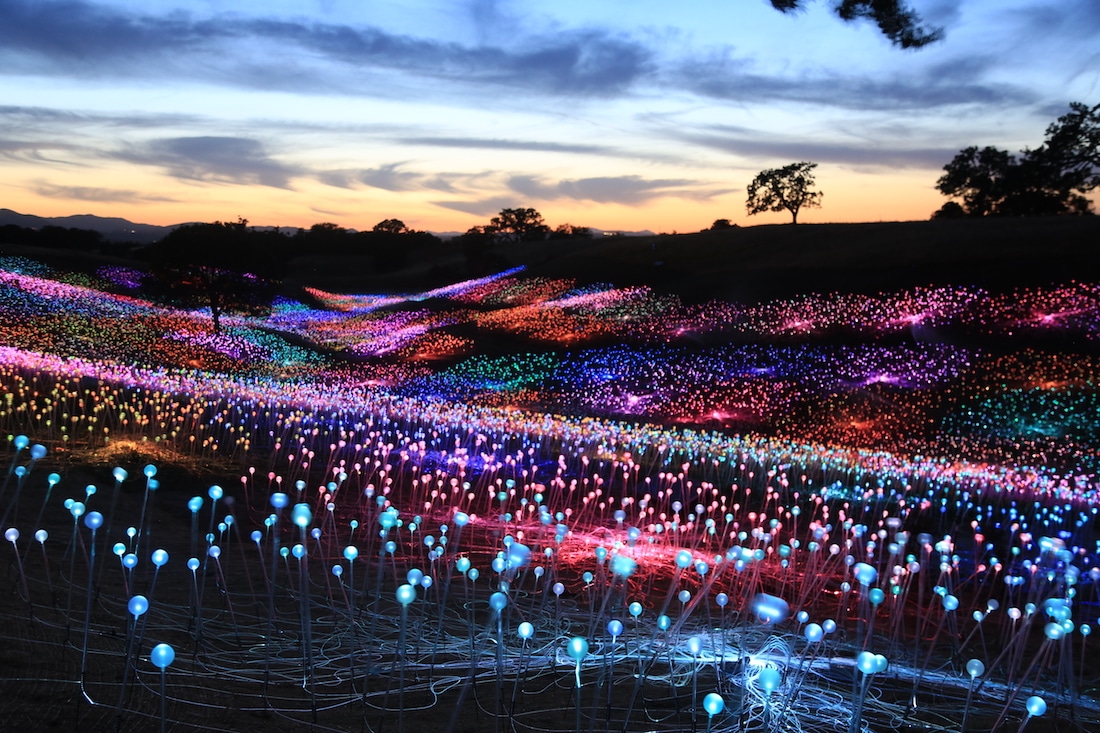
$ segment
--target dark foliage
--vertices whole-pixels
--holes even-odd
[[[945,173],[937,180],[936,188],[946,196],[961,200],[960,208],[966,216],[1041,216],[1091,213],[1091,203],[1085,196],[1100,185],[1100,105],[1090,107],[1076,102],[1070,105],[1071,111],[1047,127],[1045,141],[1039,148],[1026,150],[1017,155],[989,146],[982,148],[971,146],[959,152],[944,168]]]
[[[942,29],[926,27],[918,14],[901,0],[841,0],[834,8],[837,15],[846,22],[861,20],[869,20],[877,25],[880,31],[891,43],[904,49],[920,48],[941,39],[943,35]],[[787,13],[799,10],[805,6],[803,0],[770,0],[773,7],[781,12]]]

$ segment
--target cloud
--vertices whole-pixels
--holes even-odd
[[[913,147],[884,145],[862,140],[853,143],[829,142],[787,138],[769,133],[736,127],[711,126],[697,131],[681,131],[673,133],[682,141],[743,157],[760,160],[802,160],[865,167],[939,169],[959,151],[957,147],[917,146]]]
[[[129,190],[74,186],[55,185],[45,182],[39,182],[34,187],[35,193],[48,198],[56,198],[105,203],[113,203],[117,202],[130,203],[175,203],[177,199]]]
[[[657,198],[674,197],[704,200],[730,191],[705,188],[699,182],[686,179],[647,179],[633,175],[610,177],[593,177],[560,181],[549,183],[538,177],[526,175],[516,175],[509,178],[507,184],[509,188],[526,197],[539,200],[571,199],[581,201],[634,205]]]
[[[165,15],[138,15],[75,0],[30,2],[15,0],[0,3],[0,26],[6,29],[0,60],[11,73],[138,77],[179,76],[224,84],[266,89],[275,88],[312,92],[342,89],[346,93],[380,93],[376,86],[363,82],[370,70],[398,71],[429,79],[503,86],[524,91],[586,96],[609,96],[623,93],[652,70],[652,52],[641,43],[603,29],[559,31],[551,35],[527,34],[520,38],[509,37],[509,44],[465,44],[390,33],[375,27],[222,15],[202,19],[184,11]],[[281,72],[272,75],[270,65],[251,61],[264,55],[279,56]],[[316,69],[318,61],[342,66],[343,78],[334,68]],[[186,62],[200,52],[204,63]]]
[[[499,196],[470,201],[454,200],[431,201],[433,205],[452,210],[479,216],[489,216],[494,215],[506,208],[515,208],[519,206],[514,197],[499,197]]]
[[[468,149],[483,149],[584,154],[615,155],[619,152],[614,148],[598,145],[580,144],[487,138],[462,137],[443,137],[422,136],[397,138],[397,142],[410,145]]]
[[[289,180],[305,171],[281,163],[268,155],[262,143],[254,139],[233,137],[201,136],[166,138],[151,141],[116,154],[119,159],[134,163],[162,168],[173,177],[191,180],[249,185],[261,185],[279,188],[289,188]]]
[[[962,57],[908,71],[905,75],[876,75],[825,73],[788,76],[763,74],[753,71],[754,61],[721,55],[690,59],[673,68],[669,75],[670,83],[706,97],[744,103],[790,102],[863,111],[912,111],[963,105],[1016,106],[1033,102],[1036,96],[1025,88],[1009,84],[980,81],[984,72],[994,67],[997,60],[987,56]]]

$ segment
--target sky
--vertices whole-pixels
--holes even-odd
[[[159,225],[244,218],[254,224],[304,228],[321,221],[361,230],[392,217],[415,229],[462,232],[506,208],[535,207],[552,227],[565,223],[608,230],[699,231],[721,217],[742,225],[789,222],[788,214],[746,215],[746,188],[758,171],[804,160],[814,162],[823,206],[799,213],[800,223],[923,220],[946,200],[933,187],[945,164],[966,145],[992,145],[1013,151],[1041,145],[1045,128],[1074,102],[1100,102],[1100,2],[1092,0],[910,0],[927,25],[943,27],[944,40],[916,51],[893,48],[870,22],[843,23],[831,13],[832,0],[808,0],[802,13],[780,14],[765,0],[392,0],[0,0],[0,207],[47,217],[88,213]]]

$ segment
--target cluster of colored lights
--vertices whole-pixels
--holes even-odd
[[[226,707],[216,691],[199,700],[193,690],[225,685],[255,709],[306,724],[354,707],[362,721],[462,710],[469,685],[518,731],[527,717],[576,712],[577,728],[680,730],[700,723],[718,730],[862,730],[863,719],[889,727],[913,700],[962,699],[995,724],[1046,714],[1046,699],[1087,725],[1100,725],[1100,705],[1075,691],[1090,683],[1081,665],[1097,620],[1100,408],[1095,357],[1018,348],[1005,355],[952,345],[902,345],[881,336],[927,326],[1007,336],[1021,327],[1016,310],[1059,308],[1066,335],[1093,334],[1096,288],[1077,285],[994,298],[969,288],[930,289],[895,295],[811,297],[760,306],[688,305],[642,288],[579,287],[568,281],[522,280],[514,272],[407,297],[308,295],[319,307],[282,299],[266,319],[229,318],[216,335],[202,313],[182,313],[23,263],[0,274],[0,422],[16,453],[0,498],[19,582],[12,602],[48,623],[22,643],[69,645],[67,628],[82,636],[83,658],[116,660],[144,684],[116,704],[118,670],[80,664],[81,699],[112,714],[153,716],[149,665],[166,671],[181,648],[194,659],[170,700],[180,722]],[[114,526],[111,493],[33,470],[47,455],[120,445],[154,445],[178,456],[219,457],[232,477],[186,503],[190,525],[170,531],[146,518],[146,504],[125,501]],[[470,354],[502,331],[558,348],[499,357]],[[564,678],[578,702],[551,702],[537,693]],[[728,333],[759,336],[758,343],[704,345]],[[671,712],[656,717],[646,701],[659,688]],[[859,344],[824,343],[821,334],[863,334]],[[148,466],[145,503],[156,496],[156,467]],[[122,655],[114,616],[130,618]],[[174,645],[143,650],[137,632]],[[54,583],[65,584],[70,604],[54,602]],[[125,290],[122,273],[97,275]],[[29,563],[32,536],[44,560]],[[562,349],[606,340],[606,348]]]

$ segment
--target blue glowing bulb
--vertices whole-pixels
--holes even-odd
[[[424,573],[418,568],[412,568],[407,573],[407,582],[411,585],[416,586],[420,584],[424,577]]]
[[[120,467],[113,468],[112,475],[116,482],[121,483],[125,481],[128,476],[127,471]]]
[[[678,568],[685,569],[692,565],[693,559],[691,552],[687,550],[680,550],[675,557],[675,562]]]
[[[358,556],[359,552],[357,548],[353,545],[349,545],[344,548],[343,555],[348,562],[354,562]]]
[[[25,435],[19,435],[14,438],[13,443],[17,451],[21,451],[29,445],[29,438]]]
[[[466,513],[462,512],[457,512],[454,517],[454,521],[455,525],[461,528],[465,526],[469,523],[470,519]]]
[[[40,529],[35,532],[34,536],[35,540],[43,544],[48,537],[48,532],[44,529]],[[1089,633],[1087,631],[1087,626],[1082,626],[1082,632],[1085,636]]]
[[[471,566],[471,562],[468,557],[463,556],[457,559],[455,565],[457,571],[464,574],[469,570]]]
[[[4,535],[6,540],[14,544],[16,543],[20,535],[18,528],[11,527],[5,531]]]
[[[724,608],[728,604],[729,598],[727,594],[723,592],[718,594],[715,599],[716,603],[720,608]]]
[[[407,606],[413,602],[416,598],[416,592],[414,587],[408,584],[404,584],[399,586],[396,592],[396,598],[402,606]]]
[[[518,625],[517,632],[518,636],[525,641],[533,637],[534,629],[532,624],[528,622],[523,622]]]
[[[725,703],[723,698],[720,694],[712,692],[706,695],[703,700],[703,707],[707,714],[711,717],[721,713],[725,707]]]
[[[72,516],[76,519],[82,516],[86,512],[86,507],[84,503],[78,501],[74,501],[70,507],[69,510]]]
[[[780,687],[781,677],[779,671],[771,667],[765,667],[760,670],[757,678],[760,686],[768,695]]]
[[[95,530],[102,526],[103,520],[102,514],[96,511],[92,511],[85,515],[84,520],[85,525],[90,529]]]
[[[970,659],[966,664],[966,670],[972,679],[979,677],[984,674],[985,666],[981,660],[977,659]]]
[[[138,558],[136,554],[132,553],[128,553],[123,556],[121,561],[123,566],[128,569],[133,569],[138,563]]]
[[[570,639],[567,646],[567,654],[579,664],[589,652],[589,646],[587,640],[583,637],[577,637]]]
[[[143,471],[144,475],[148,478],[154,477],[157,473],[157,466],[149,464],[144,467]]]
[[[753,603],[753,609],[760,620],[764,623],[771,623],[775,624],[783,621],[787,618],[789,611],[789,605],[784,599],[765,593],[760,593],[755,596]]]
[[[623,625],[621,621],[617,620],[612,620],[608,622],[607,627],[608,634],[614,639],[621,635],[623,632]]]
[[[187,505],[189,510],[194,514],[201,510],[204,502],[203,498],[199,496],[195,496],[189,500]]]
[[[636,601],[630,604],[628,608],[630,615],[636,619],[643,613],[643,605]]]
[[[338,564],[334,564],[331,569],[332,574],[338,578],[342,576],[343,571],[343,567]]]
[[[305,503],[299,503],[294,505],[291,516],[294,524],[303,530],[312,523],[312,512],[309,504]]]
[[[169,561],[169,554],[164,549],[157,549],[152,553],[151,558],[153,564],[157,567],[162,567]]]
[[[663,614],[658,617],[657,622],[658,629],[662,631],[666,631],[670,628],[671,624],[671,620],[669,616]]]
[[[208,495],[212,501],[217,501],[223,498],[224,492],[220,486],[216,485],[212,485],[208,490]]]
[[[175,657],[175,653],[173,647],[164,643],[156,645],[150,652],[150,661],[159,669],[164,670],[171,665]]]
[[[552,590],[555,595],[559,597],[564,593],[565,589],[564,585],[559,582],[553,585]]]
[[[276,492],[271,495],[270,500],[271,505],[276,509],[280,510],[286,507],[289,502],[289,498],[287,494],[280,492]]]
[[[804,636],[809,643],[817,643],[822,640],[824,633],[822,626],[816,623],[810,623],[805,628],[803,632]]]
[[[856,665],[860,672],[865,675],[869,675],[875,673],[878,666],[873,653],[868,651],[861,651],[856,658]]]
[[[135,618],[141,616],[148,610],[149,606],[147,598],[142,595],[135,595],[128,601],[128,610]]]
[[[200,561],[196,558],[193,557],[188,559],[187,565],[188,569],[194,573],[200,566]]]
[[[507,595],[502,592],[495,592],[490,596],[489,603],[490,607],[499,614],[507,605],[508,599]]]
[[[1038,717],[1045,714],[1047,707],[1044,698],[1037,696],[1030,696],[1027,700],[1025,705],[1029,715],[1033,717]]]
[[[307,551],[304,545],[300,544],[295,544],[291,550],[291,552],[295,558],[300,560],[307,555]]]

